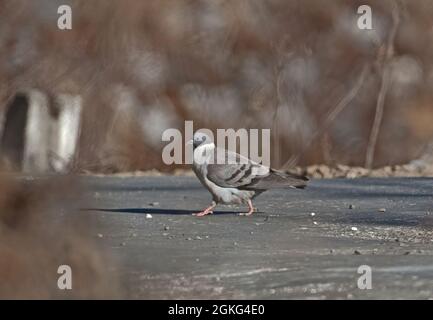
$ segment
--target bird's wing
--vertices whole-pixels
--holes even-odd
[[[262,165],[246,158],[234,152],[215,148],[214,164],[207,164],[207,178],[214,183],[221,187],[256,190],[264,190],[273,188],[290,187],[304,188],[306,184],[307,178],[283,172],[278,171]],[[226,160],[223,164],[221,160]]]
[[[207,166],[207,178],[214,183],[221,187],[234,187],[236,188],[249,185],[254,178],[267,175],[269,172],[269,168],[254,162],[234,152],[216,148],[215,149],[214,163]]]

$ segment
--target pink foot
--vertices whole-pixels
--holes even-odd
[[[194,216],[200,217],[210,214],[214,213],[213,212],[212,210],[207,210],[207,209],[203,211],[198,213],[193,213]]]
[[[251,200],[248,201],[249,211],[246,213],[241,213],[238,215],[243,216],[249,216],[254,212],[256,211],[256,208],[254,208]]]
[[[211,214],[213,213],[213,209],[214,209],[216,205],[214,202],[213,204],[201,212],[197,213],[193,213],[194,216],[201,217],[206,215]]]

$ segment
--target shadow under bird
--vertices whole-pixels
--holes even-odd
[[[213,199],[212,203],[207,209],[193,215],[202,216],[212,213],[217,204],[247,204],[249,209],[247,213],[241,213],[241,215],[251,215],[255,210],[251,200],[268,189],[287,188],[305,188],[308,178],[301,176],[276,170],[253,161],[241,155],[231,151],[217,148],[211,139],[205,134],[200,132],[196,132],[193,137],[193,141],[188,142],[193,144],[193,170],[200,181],[209,191],[212,195]]]

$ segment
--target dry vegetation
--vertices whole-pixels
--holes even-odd
[[[0,108],[4,108],[19,91],[30,88],[41,90],[52,97],[55,93],[69,93],[83,97],[82,126],[78,153],[74,162],[74,171],[106,173],[154,169],[183,175],[182,167],[166,167],[161,160],[161,132],[169,127],[183,129],[184,120],[193,120],[195,128],[270,128],[272,135],[272,165],[302,171],[313,177],[357,177],[371,174],[365,167],[386,167],[372,174],[385,176],[398,172],[420,175],[432,175],[433,148],[426,149],[433,137],[433,1],[281,0],[140,1],[136,0],[0,0]],[[0,176],[0,298],[109,298],[121,295],[118,285],[105,268],[112,263],[93,241],[92,221],[82,221],[76,206],[81,197],[75,182],[60,177],[31,185]],[[68,263],[79,274],[74,274],[74,289],[69,297],[57,289],[57,266]],[[373,31],[362,31],[357,28],[356,8],[363,3],[373,7]],[[73,8],[73,30],[63,32],[57,28],[57,7],[67,3]],[[419,158],[423,161],[401,166]]]
[[[281,0],[265,1],[149,1],[85,0],[55,1],[0,0],[0,100],[6,102],[18,89],[37,88],[47,93],[66,92],[82,95],[84,101],[83,126],[75,168],[79,171],[113,172],[151,169],[170,170],[161,162],[161,132],[168,127],[183,128],[183,120],[194,120],[195,128],[272,128],[272,163],[275,167],[318,164],[376,167],[406,163],[418,157],[433,135],[432,57],[433,53],[433,4],[430,0],[406,1]],[[357,28],[356,8],[362,4],[370,4],[373,10],[373,31],[362,31]],[[57,7],[61,4],[70,4],[73,10],[73,28],[70,32],[57,30]]]
[[[96,224],[89,215],[85,216],[80,215],[76,207],[81,198],[77,190],[79,189],[75,182],[69,178],[59,178],[28,182],[12,180],[6,177],[1,177],[0,184],[0,298],[8,299],[97,298],[112,298],[119,297],[121,291],[116,275],[108,271],[115,263],[105,252],[94,243],[95,236],[92,227]],[[60,276],[57,272],[59,265],[69,265],[72,270],[72,280],[73,290],[58,290],[57,281]]]

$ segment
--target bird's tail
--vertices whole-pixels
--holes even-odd
[[[286,186],[288,186],[300,189],[304,189],[307,185],[307,182],[310,180],[305,176],[287,172],[279,171],[274,169],[270,169],[271,176],[274,176],[274,178],[278,177],[277,180],[282,180],[281,182]]]
[[[287,188],[287,187],[303,189],[306,187],[308,179],[307,177],[286,172],[279,171],[271,168],[268,175],[256,178],[250,185],[249,188],[259,189],[263,189],[265,190],[269,189],[282,188]]]

